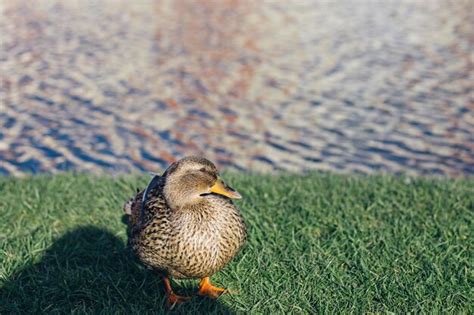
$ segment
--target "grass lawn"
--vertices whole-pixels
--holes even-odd
[[[226,295],[215,301],[195,297],[189,302],[178,307],[175,312],[258,313],[317,313],[437,311],[469,313],[473,311],[473,239],[474,179],[414,179],[386,176],[350,176],[315,173],[303,176],[291,175],[269,176],[245,174],[227,174],[223,177],[245,197],[236,203],[241,208],[249,229],[249,241],[239,255],[223,270],[213,277],[215,283],[239,292],[234,295]],[[144,188],[150,177],[99,177],[81,174],[64,174],[53,176],[36,176],[18,179],[0,176],[0,315],[18,312],[99,313],[163,313],[164,295],[159,278],[136,262],[126,248],[126,227],[122,220],[122,205],[135,191],[137,187]],[[175,281],[176,292],[190,295],[197,287],[197,280]]]

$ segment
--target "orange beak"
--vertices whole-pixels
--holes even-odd
[[[242,197],[239,193],[230,187],[225,184],[221,179],[218,179],[215,183],[210,189],[211,192],[214,193],[222,195],[232,199],[241,199]]]

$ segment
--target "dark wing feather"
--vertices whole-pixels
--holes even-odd
[[[151,180],[149,183],[142,196],[141,207],[140,216],[140,220],[142,223],[145,217],[146,205],[146,204],[149,198],[149,196],[152,191],[157,189],[162,181],[162,177],[158,175],[155,175]]]
[[[164,177],[157,175],[155,175],[151,180],[148,185],[144,191],[139,192],[124,205],[124,209],[125,213],[129,216],[129,224],[132,231],[141,229],[146,222],[148,222],[156,211],[157,210],[153,206],[156,202],[163,203],[159,201],[164,201],[162,195],[162,191],[164,184]]]

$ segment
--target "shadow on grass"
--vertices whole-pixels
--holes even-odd
[[[159,276],[137,264],[135,260],[124,245],[123,241],[107,231],[91,226],[87,226],[69,232],[54,242],[43,256],[40,262],[23,268],[11,276],[0,290],[0,314],[59,312],[59,313],[82,312],[96,313],[100,312],[115,313],[167,313],[164,307],[164,300],[165,296]],[[189,302],[185,303],[174,309],[172,313],[234,313],[220,302],[195,297]],[[195,287],[185,290],[180,290],[178,285],[178,293],[189,295],[194,293]]]

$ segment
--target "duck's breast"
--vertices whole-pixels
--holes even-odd
[[[176,275],[182,274],[191,278],[200,278],[211,275],[224,267],[236,254],[245,241],[246,235],[245,225],[241,216],[237,208],[230,202],[223,198],[212,198],[204,211],[191,211],[184,213],[175,221],[176,227],[175,243],[173,244],[176,249],[176,254],[173,268]]]

